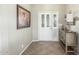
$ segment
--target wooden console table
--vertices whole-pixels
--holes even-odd
[[[72,55],[76,53],[77,43],[77,36],[76,32],[71,32],[63,30],[59,30],[59,39],[60,43],[66,54]]]

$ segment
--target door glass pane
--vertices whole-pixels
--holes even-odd
[[[49,22],[50,18],[49,20],[49,14],[47,14],[46,19],[47,23],[46,21],[47,25],[48,28],[49,26]]]
[[[56,15],[54,14],[53,18],[54,16],[54,24],[53,22],[55,28],[57,26],[56,19]]]
[[[41,22],[41,27],[44,27],[44,20],[45,22],[44,18],[44,14],[41,15],[41,20],[42,24]]]

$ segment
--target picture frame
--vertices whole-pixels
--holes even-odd
[[[17,29],[20,29],[30,27],[31,18],[31,14],[29,10],[28,12],[28,10],[24,8],[19,5],[17,5]]]

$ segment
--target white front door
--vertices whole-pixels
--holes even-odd
[[[42,41],[52,41],[50,40],[55,41],[59,39],[57,39],[58,35],[58,13],[39,13],[39,17],[38,26],[38,39]]]

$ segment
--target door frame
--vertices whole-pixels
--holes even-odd
[[[57,20],[58,22],[57,23],[59,24],[59,13],[57,11],[43,11],[43,12],[38,12],[38,40],[37,41],[44,41],[44,40],[40,40],[40,29],[39,29],[40,27],[39,27],[39,20],[40,20],[40,17],[39,16],[40,16],[40,14],[43,14],[43,13],[52,13],[52,14],[56,14],[58,16],[57,18],[58,20]],[[53,40],[45,40],[45,41],[53,41]],[[58,29],[59,26],[56,28],[55,29]],[[54,29],[53,29],[54,30]],[[59,30],[58,31],[59,31]]]

